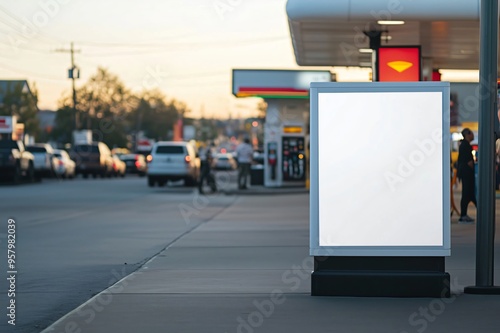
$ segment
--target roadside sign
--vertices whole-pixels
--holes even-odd
[[[16,126],[16,118],[12,116],[0,116],[0,133],[13,133]]]
[[[403,83],[373,82],[369,83],[311,83],[311,143],[310,250],[312,256],[450,256],[450,219],[449,82],[407,82]]]

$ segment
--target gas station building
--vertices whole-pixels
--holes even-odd
[[[475,70],[479,69],[479,25],[480,1],[458,0],[435,1],[431,0],[412,1],[408,0],[355,0],[315,1],[288,0],[286,5],[291,37],[297,64],[301,66],[322,66],[371,67],[373,81],[440,81],[441,69]],[[300,156],[305,155],[308,146],[309,98],[309,82],[333,82],[330,71],[244,70],[233,70],[233,94],[237,97],[262,97],[268,105],[264,135],[265,162],[264,185],[268,187],[297,186],[306,183],[306,163]],[[451,102],[451,126],[477,122],[479,110],[479,84],[474,82],[460,83],[452,82],[450,86]]]
[[[491,84],[480,89],[479,84],[460,94],[447,82],[422,83],[417,81],[441,81],[440,70],[479,70],[480,50],[480,37],[480,15],[491,27],[498,23],[498,12],[491,22],[487,8],[499,9],[481,0],[358,0],[314,1],[288,0],[286,6],[292,43],[297,64],[301,66],[327,66],[372,67],[372,81],[382,81],[370,85],[313,83],[311,87],[311,170],[310,255],[314,256],[314,271],[312,275],[312,294],[324,296],[374,296],[449,297],[449,286],[450,277],[445,268],[445,257],[450,255],[449,172],[450,137],[448,121],[451,109],[459,123],[477,118],[480,105],[484,111],[486,98],[491,97]],[[367,217],[355,208],[348,210],[343,219],[336,216],[338,209],[345,207],[337,204],[329,193],[343,182],[342,175],[332,180],[321,175],[321,171],[334,169],[330,151],[324,139],[330,136],[330,128],[324,124],[325,118],[332,123],[341,122],[350,129],[359,129],[358,119],[352,120],[352,114],[364,115],[365,106],[353,99],[353,94],[364,94],[367,99],[379,95],[379,102],[374,104],[380,115],[374,122],[389,118],[385,115],[391,112],[404,121],[395,124],[387,131],[393,134],[390,150],[398,157],[397,146],[399,138],[408,139],[399,127],[406,122],[408,129],[414,129],[412,120],[435,118],[441,124],[442,154],[436,158],[438,169],[420,175],[427,181],[432,174],[441,187],[425,191],[418,181],[412,193],[436,193],[441,206],[432,211],[443,215],[430,220],[436,221],[437,231],[432,231],[415,221],[402,228],[402,235],[412,235],[411,228],[415,226],[441,239],[432,246],[423,242],[406,242],[394,232],[404,223],[409,222],[406,217]],[[390,89],[400,99],[404,88],[428,91],[431,95],[439,88],[440,102],[428,118],[417,118],[430,109],[417,104],[432,101],[430,97],[414,100],[408,99],[392,108],[381,97],[384,89]],[[393,223],[386,231],[399,246],[385,242],[373,245],[381,238],[365,231],[378,222],[383,228]],[[361,189],[344,185],[339,188],[353,190],[346,195],[348,204],[365,191],[377,191],[373,198],[378,197],[384,187],[374,185]],[[337,108],[337,104],[324,102],[329,100],[338,101],[343,98],[351,100],[345,105],[349,111]],[[485,280],[492,277],[482,269],[481,283],[477,290],[469,289],[470,293],[480,293]],[[485,241],[490,221],[485,218],[483,228],[477,230]],[[486,38],[481,42],[482,56],[490,50],[488,42],[497,45]],[[400,208],[398,204],[384,209],[381,203],[376,208],[392,214]],[[480,251],[491,261],[492,248],[483,246]],[[413,102],[413,113],[404,118],[401,111],[408,111],[407,104]],[[417,124],[417,129],[429,130],[432,126],[423,121]],[[484,85],[492,82],[491,73],[483,71],[488,77],[480,78]],[[405,204],[410,196],[402,191],[398,197]],[[356,241],[348,244],[342,243],[350,234]],[[370,148],[361,141],[359,151]],[[339,225],[338,229],[328,233],[328,228]],[[482,64],[492,65],[484,56]],[[341,242],[333,241],[328,237],[339,238]],[[379,174],[375,174],[367,180],[372,181]],[[426,286],[417,291],[414,286]],[[355,225],[351,233],[345,231]],[[412,137],[422,134],[417,130]],[[488,91],[482,99],[481,92]],[[483,269],[488,264],[484,258]],[[484,186],[485,193],[491,189]],[[333,207],[328,214],[323,212]],[[481,2],[485,5],[481,13]],[[387,170],[384,163],[381,170]]]
[[[233,94],[237,97],[262,97],[268,105],[266,115],[264,129],[264,186],[269,187],[306,186],[308,168],[307,163],[307,153],[309,122],[309,86],[311,82],[331,82],[331,75],[329,71],[272,70],[257,70],[235,69],[233,73]]]

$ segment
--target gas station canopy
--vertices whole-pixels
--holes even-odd
[[[369,49],[370,40],[367,36],[381,31],[380,46],[421,45],[423,61],[428,60],[434,69],[479,69],[479,26],[480,0],[333,0],[288,0],[286,7],[294,50],[297,64],[303,66],[341,66],[370,67],[371,54],[362,49]]]

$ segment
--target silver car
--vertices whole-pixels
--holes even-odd
[[[58,158],[58,161],[54,168],[55,174],[59,177],[70,179],[73,179],[75,176],[75,162],[70,159],[69,155],[66,151],[62,150],[54,149],[54,156]]]

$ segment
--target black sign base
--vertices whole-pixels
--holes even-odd
[[[464,288],[464,293],[468,294],[485,295],[500,295],[500,287],[498,286],[471,286]]]
[[[450,275],[444,271],[444,257],[314,257],[315,268],[311,280],[311,296],[349,296],[372,297],[422,297],[445,298],[450,297]]]

